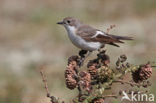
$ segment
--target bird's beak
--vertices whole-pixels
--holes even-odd
[[[57,22],[57,24],[62,25],[65,23],[62,21],[61,22]]]

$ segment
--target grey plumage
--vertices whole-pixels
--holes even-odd
[[[68,36],[74,45],[81,49],[86,50],[92,51],[100,49],[100,48],[104,46],[103,45],[107,44],[112,45],[118,47],[120,46],[116,43],[124,43],[123,40],[132,40],[132,37],[123,36],[119,36],[110,34],[108,34],[100,30],[94,28],[88,25],[86,25],[79,21],[78,19],[70,17],[66,17],[68,18],[64,18],[62,22],[59,22],[57,23],[63,25],[66,29],[68,33]]]

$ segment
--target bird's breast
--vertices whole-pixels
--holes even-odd
[[[86,50],[92,51],[97,50],[102,46],[102,44],[98,42],[88,42],[86,41],[78,35],[76,33],[76,28],[72,26],[67,26],[65,27],[68,33],[68,36],[72,43],[76,46],[81,49]]]
[[[84,49],[82,50],[87,50],[91,51],[98,50],[101,46],[102,44],[98,42],[88,42],[86,41],[78,35],[75,34],[77,33],[70,31],[68,31],[68,36],[73,44],[79,48]]]

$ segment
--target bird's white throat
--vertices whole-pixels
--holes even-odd
[[[72,33],[76,32],[76,28],[74,26],[64,25],[68,33],[70,32],[74,32]]]

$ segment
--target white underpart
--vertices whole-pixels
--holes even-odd
[[[96,32],[97,33],[90,38],[94,38],[98,36],[98,35],[102,35],[107,36],[104,32],[100,31],[96,31]]]
[[[68,33],[68,35],[73,44],[79,48],[84,49],[82,50],[87,50],[92,51],[97,50],[103,45],[101,43],[97,42],[87,42],[79,36],[77,35],[76,34],[76,28],[73,26],[69,26],[65,25],[65,27]]]

